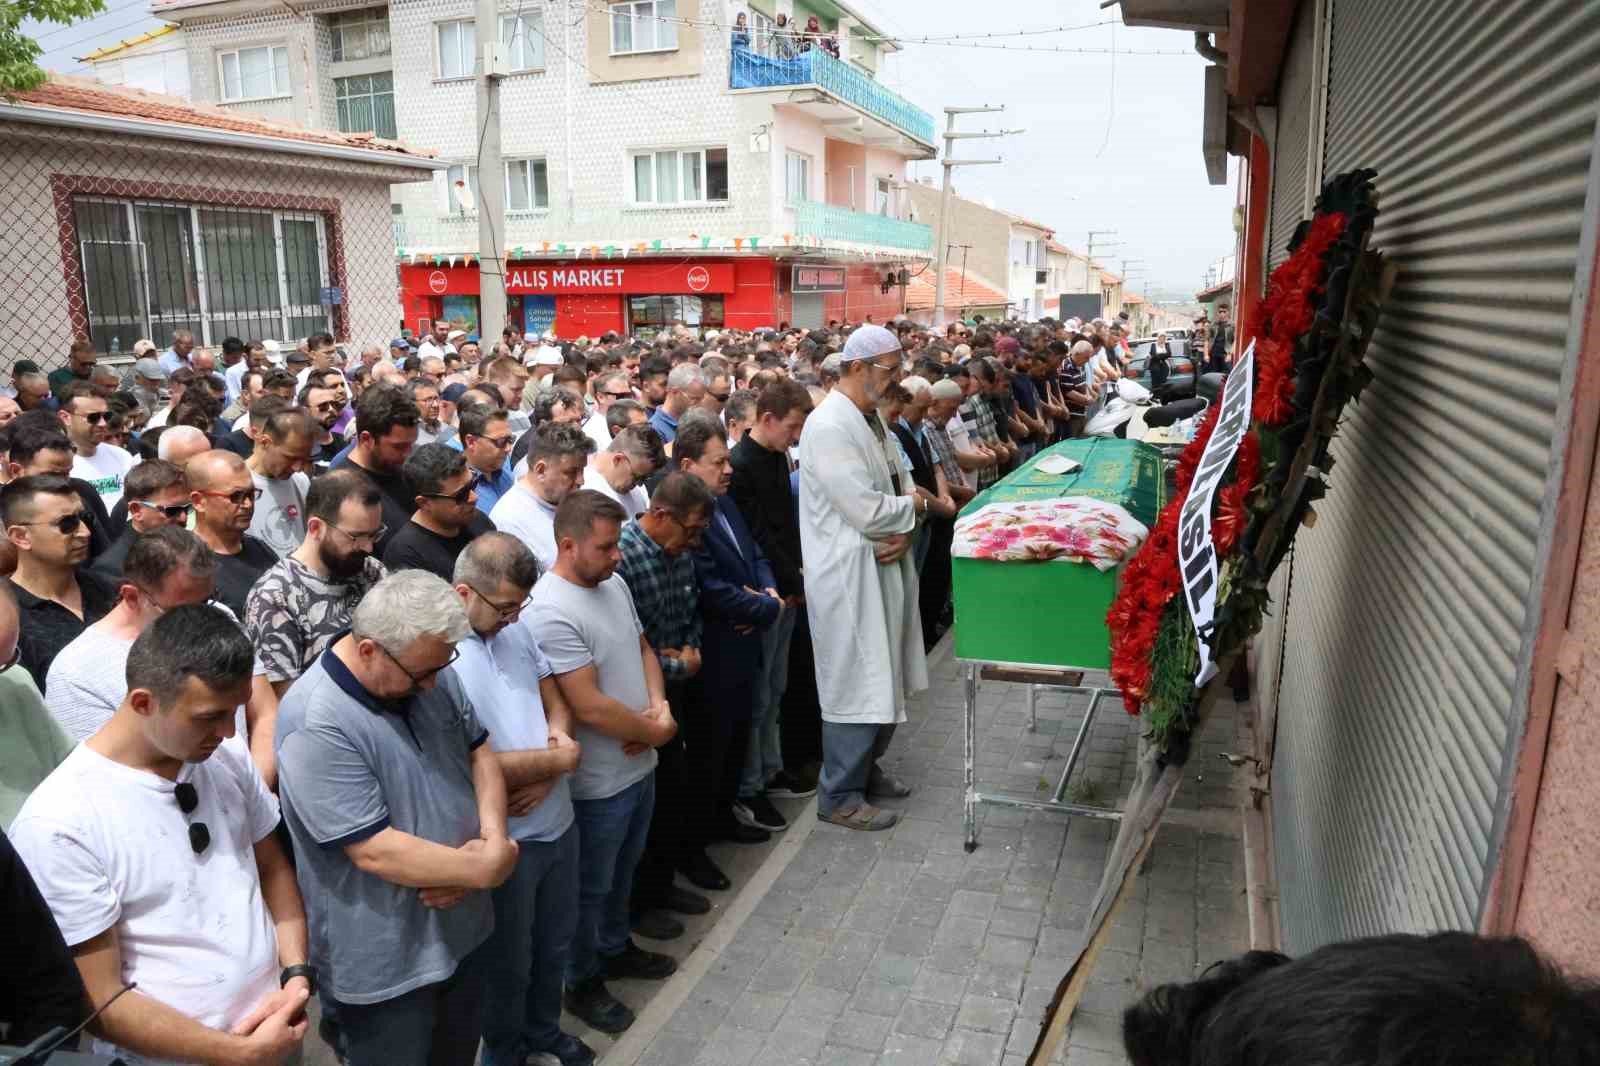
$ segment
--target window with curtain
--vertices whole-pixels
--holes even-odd
[[[502,15],[500,19],[500,37],[510,69],[514,71],[540,70],[545,67],[544,39],[541,16],[536,13],[524,13],[519,15]]]
[[[329,23],[333,62],[365,59],[390,55],[391,49],[388,10],[385,6],[351,11],[339,12],[329,16]]]
[[[451,214],[476,214],[479,188],[479,167],[474,164],[458,164],[449,167],[446,173],[448,192],[448,209]],[[459,196],[459,190],[463,181],[467,186],[471,202],[470,208]]]
[[[224,102],[232,102],[289,96],[291,92],[289,73],[288,49],[284,46],[263,46],[221,52],[218,56],[221,79],[221,97]]]
[[[791,203],[808,201],[810,197],[810,178],[811,158],[801,153],[787,152],[785,163],[785,186],[786,200]]]
[[[338,129],[343,132],[374,132],[377,136],[393,140],[397,138],[395,116],[392,73],[383,72],[373,74],[334,79]]]
[[[881,177],[875,179],[874,212],[883,216],[890,216],[892,212],[892,188],[890,179]]]
[[[436,33],[438,64],[437,76],[441,78],[461,78],[473,76],[476,71],[476,31],[475,22],[472,18],[438,23],[435,27]]]
[[[505,208],[508,212],[525,211],[548,208],[548,182],[546,161],[542,159],[509,160],[505,165],[507,181]]]
[[[728,151],[724,146],[634,153],[633,158],[633,202],[663,204],[728,202],[729,196]]]
[[[611,54],[618,54],[670,50],[677,48],[677,13],[676,0],[625,0],[611,5]]]

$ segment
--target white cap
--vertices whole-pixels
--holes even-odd
[[[932,387],[926,379],[919,376],[908,376],[899,383],[913,398],[918,398],[928,393]]]
[[[447,335],[447,341],[452,341],[458,338],[463,338],[467,337],[467,333],[463,330],[451,330]]]
[[[561,351],[557,348],[548,345],[539,347],[536,353],[532,365],[539,366],[563,366],[565,361]]]

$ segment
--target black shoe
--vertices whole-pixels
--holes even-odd
[[[734,818],[743,825],[773,832],[788,829],[788,822],[772,804],[764,793],[752,797],[739,799],[733,806]]]
[[[640,948],[630,940],[622,953],[602,960],[604,976],[606,980],[629,978],[663,980],[677,971],[677,962],[668,955],[646,951]]]
[[[704,851],[696,851],[686,856],[679,864],[680,870],[690,883],[701,889],[709,891],[723,891],[731,887],[731,881],[716,865]],[[710,901],[703,901],[709,908]],[[705,913],[704,909],[695,913]]]
[[[686,928],[678,921],[662,911],[653,909],[642,912],[633,918],[631,925],[632,930],[639,935],[656,940],[670,940],[682,936]]]
[[[614,1035],[626,1031],[634,1022],[635,1016],[632,1010],[612,996],[605,986],[603,979],[597,977],[566,989],[564,999],[566,1010],[596,1030]]]
[[[870,772],[866,795],[870,798],[905,798],[912,794],[912,788],[874,764]]]
[[[766,830],[746,825],[730,819],[716,834],[717,839],[739,844],[758,844],[767,842],[770,838],[771,834]]]
[[[781,769],[770,780],[767,789],[767,798],[788,799],[804,799],[815,795],[817,790],[815,780],[808,782],[797,775]]]
[[[669,887],[660,904],[663,910],[691,916],[706,915],[710,909],[710,901],[705,897],[673,885]]]
[[[596,1057],[594,1051],[580,1039],[570,1034],[561,1032],[555,1044],[547,1048],[530,1051],[528,1061],[535,1066],[593,1066]]]

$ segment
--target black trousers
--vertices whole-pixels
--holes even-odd
[[[702,848],[722,836],[733,821],[731,808],[737,797],[750,736],[754,686],[753,679],[729,682],[705,669],[691,685],[694,713],[680,717],[680,732],[685,740],[687,777],[685,843],[690,848]],[[706,661],[731,652],[706,646],[702,651]],[[753,653],[759,658],[759,645]]]
[[[814,655],[807,612],[801,609],[790,648],[789,673],[781,707],[781,742],[785,767],[792,771],[822,760],[822,727],[815,675]]]
[[[929,547],[920,578],[919,607],[925,646],[931,647],[937,636],[937,626],[951,591],[951,552],[955,519],[935,516],[929,519]]]
[[[635,872],[631,908],[635,914],[659,907],[672,885],[679,860],[686,848],[686,764],[684,720],[695,713],[690,684],[685,682],[667,682],[666,696],[680,730],[668,743],[657,748],[656,794],[646,847]]]

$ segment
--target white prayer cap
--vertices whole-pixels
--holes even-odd
[[[914,398],[919,398],[929,392],[931,388],[930,383],[925,379],[919,376],[911,376],[902,380],[899,384]]]
[[[851,333],[846,341],[841,357],[841,363],[866,359],[870,360],[891,352],[901,351],[901,342],[895,334],[884,327],[874,324],[864,324]]]
[[[946,378],[933,384],[930,389],[931,398],[936,401],[962,398],[963,394],[961,386],[954,380]]]

